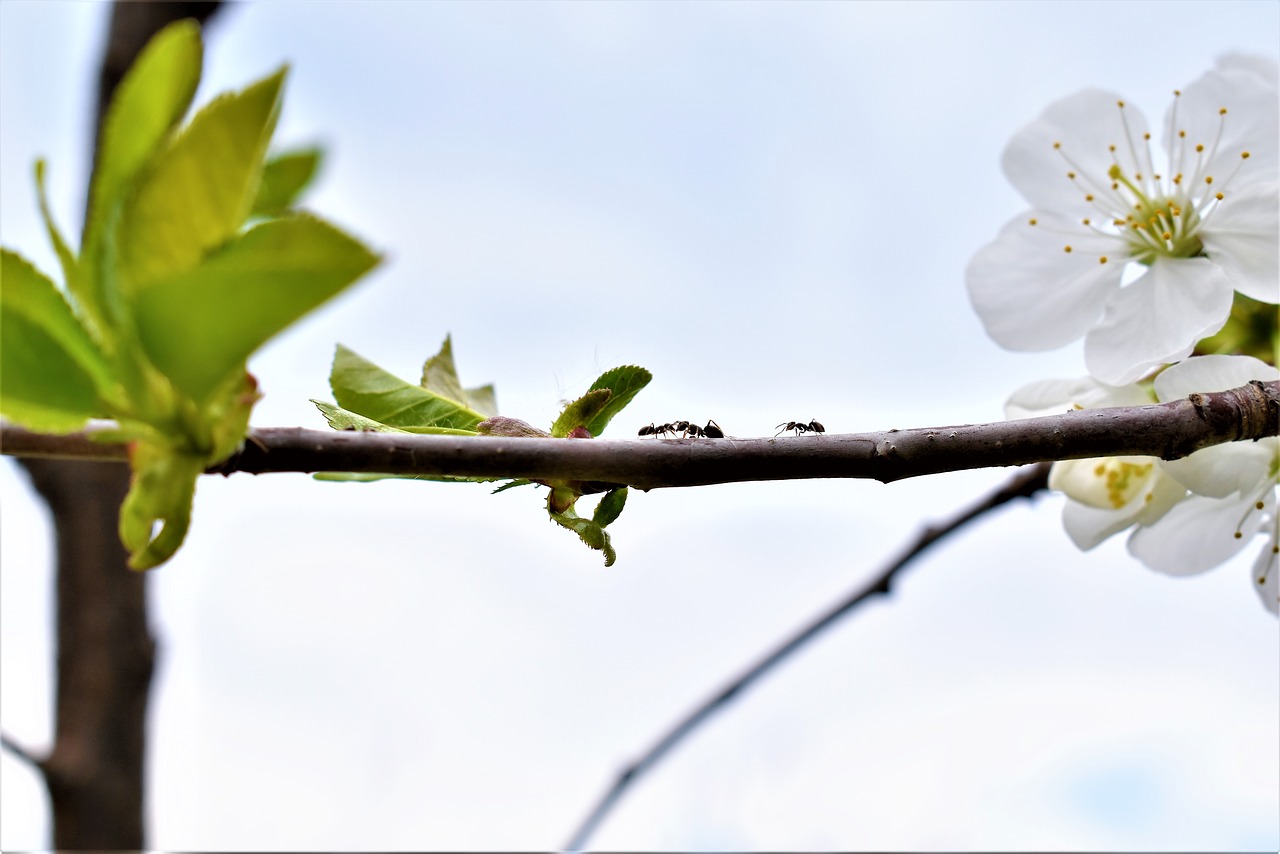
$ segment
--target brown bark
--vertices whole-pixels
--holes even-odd
[[[61,849],[135,849],[143,847],[143,814],[146,710],[155,649],[146,624],[145,575],[129,570],[117,530],[118,510],[128,486],[128,468],[122,464],[52,460],[29,460],[24,463],[34,486],[51,508],[56,531],[57,561],[57,655],[55,743],[51,754],[40,763],[51,798],[54,848]]]

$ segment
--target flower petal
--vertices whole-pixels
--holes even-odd
[[[1063,510],[1064,528],[1075,545],[1082,550],[1089,550],[1111,536],[1135,524],[1150,524],[1165,516],[1186,494],[1186,490],[1172,478],[1162,477],[1156,479],[1148,501],[1135,502],[1116,510],[1092,508],[1069,498]],[[1055,470],[1063,464],[1059,463],[1054,466]]]
[[[1251,182],[1276,180],[1279,163],[1277,137],[1280,132],[1280,106],[1275,85],[1250,69],[1219,65],[1183,89],[1166,114],[1163,141],[1175,160],[1195,169],[1195,180],[1198,184],[1205,175],[1211,175],[1219,183],[1241,168],[1241,177]],[[1199,143],[1211,156],[1202,163],[1192,148]],[[1249,159],[1242,164],[1241,152],[1249,152]]]
[[[1095,206],[1083,198],[1088,193],[1107,194],[1111,182],[1107,172],[1116,161],[1129,174],[1148,172],[1143,163],[1135,160],[1128,139],[1142,139],[1147,127],[1142,113],[1132,106],[1118,107],[1123,99],[1115,93],[1096,89],[1089,89],[1055,101],[1037,119],[1014,135],[1002,156],[1002,165],[1008,179],[1033,207],[1081,216],[1096,215]]]
[[[1132,382],[1154,367],[1180,360],[1191,352],[1196,342],[1221,328],[1230,313],[1233,291],[1221,266],[1202,258],[1176,259],[1158,258],[1145,274],[1116,293],[1108,304],[1102,321],[1089,331],[1085,339],[1085,360],[1090,374],[1109,384],[1122,385]]]
[[[1264,532],[1270,535],[1253,566],[1251,576],[1252,586],[1259,595],[1264,606],[1274,614],[1280,615],[1280,544],[1280,520],[1273,514],[1266,524]]]
[[[1222,266],[1236,290],[1254,299],[1269,303],[1280,303],[1280,183],[1272,181],[1228,191],[1219,208],[1210,213],[1210,219],[1199,232],[1207,256]]]
[[[1229,443],[1204,449],[1185,458],[1161,463],[1164,470],[1196,493],[1213,497],[1225,497],[1239,491],[1242,495],[1256,495],[1268,481],[1274,481],[1280,465],[1280,440],[1269,437],[1258,441]],[[1158,375],[1152,385],[1160,401],[1176,400],[1197,392],[1216,392],[1240,387],[1253,380],[1267,381],[1280,379],[1280,370],[1253,357],[1240,355],[1211,355],[1192,358],[1171,366]]]
[[[1231,498],[1219,499],[1191,495],[1180,502],[1154,524],[1136,528],[1128,543],[1129,552],[1151,569],[1171,575],[1182,576],[1197,574],[1216,567],[1237,553],[1248,541],[1254,531],[1240,531],[1241,522],[1247,520],[1250,503]]]
[[[1006,419],[1029,418],[1055,414],[1073,410],[1119,406],[1139,406],[1155,402],[1154,394],[1136,384],[1119,387],[1109,386],[1090,377],[1072,379],[1051,379],[1033,382],[1015,391],[1005,404]]]
[[[1280,370],[1256,358],[1242,355],[1209,355],[1195,357],[1171,366],[1157,376],[1153,384],[1158,400],[1166,402],[1183,398],[1194,393],[1225,391],[1245,385],[1252,380],[1272,381],[1280,378]]]
[[[1057,348],[1081,337],[1098,319],[1108,298],[1118,291],[1123,272],[1125,249],[1120,239],[1097,236],[1054,215],[1032,212],[1007,223],[996,240],[979,251],[966,268],[966,285],[972,303],[988,334],[1006,349],[1039,351]],[[1064,252],[1064,233],[1071,233],[1072,252]],[[1099,257],[1111,251],[1115,262],[1099,263]]]
[[[1274,484],[1276,476],[1276,463],[1280,455],[1280,440],[1272,437],[1253,442],[1232,442],[1205,448],[1181,459],[1161,462],[1163,471],[1197,494],[1217,498],[1224,498],[1238,493],[1243,496],[1258,495],[1268,482]]]

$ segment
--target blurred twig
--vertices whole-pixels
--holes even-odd
[[[566,847],[568,851],[582,851],[600,824],[632,785],[716,712],[740,695],[745,689],[788,659],[824,631],[874,596],[888,593],[897,574],[934,544],[973,521],[1017,498],[1030,497],[1047,487],[1049,464],[1041,463],[1021,470],[1003,486],[944,523],[927,526],[899,556],[885,567],[868,583],[858,588],[804,626],[710,696],[665,733],[641,757],[623,770],[577,829]]]

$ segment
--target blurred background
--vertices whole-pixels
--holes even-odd
[[[254,425],[325,427],[308,398],[331,399],[326,377],[336,341],[412,381],[449,332],[464,383],[496,383],[501,412],[545,426],[604,369],[640,363],[656,376],[606,435],[624,438],[651,421],[716,419],[731,436],[770,435],[778,421],[820,419],[832,433],[1000,420],[1004,398],[1027,381],[1084,373],[1079,345],[1044,354],[1007,354],[985,338],[962,287],[967,260],[1025,206],[998,168],[1006,140],[1055,99],[1092,85],[1117,91],[1157,122],[1171,96],[1229,51],[1280,54],[1280,5],[1220,0],[1210,3],[255,3],[227,7],[210,24],[200,102],[291,63],[276,147],[323,143],[329,158],[308,205],[388,254],[376,274],[268,346],[250,365],[265,391]],[[187,546],[150,578],[153,628],[160,646],[151,707],[149,846],[156,848],[559,848],[617,772],[689,708],[800,623],[872,574],[928,521],[945,517],[1010,476],[994,469],[895,483],[819,481],[635,492],[613,531],[615,567],[546,520],[540,492],[422,483],[328,484],[295,474],[202,479]],[[1280,845],[1280,635],[1249,584],[1256,547],[1205,576],[1176,580],[1147,571],[1115,540],[1081,555],[1061,530],[1059,498],[1014,505],[920,561],[887,598],[867,606],[729,707],[637,786],[593,839],[603,849],[1277,849]],[[54,216],[78,235],[89,165],[93,97],[110,8],[100,3],[4,1],[0,9],[0,238],[52,274],[58,269],[38,218],[30,166],[46,156]],[[39,752],[52,740],[52,540],[47,512],[12,459],[0,463],[0,719],[4,732]],[[47,801],[39,777],[0,753],[0,848],[29,849],[48,844]]]

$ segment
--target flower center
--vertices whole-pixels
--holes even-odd
[[[1216,128],[1199,127],[1205,139],[1191,139],[1179,119],[1177,106],[1182,94],[1177,89],[1168,125],[1167,172],[1158,170],[1149,132],[1139,132],[1130,124],[1124,101],[1117,101],[1122,131],[1116,141],[1106,146],[1109,164],[1104,175],[1086,168],[1068,153],[1060,140],[1052,145],[1067,167],[1066,176],[1081,192],[1085,203],[1101,216],[1078,220],[1085,232],[1075,231],[1073,236],[1121,241],[1123,260],[1149,266],[1159,258],[1185,259],[1204,256],[1204,245],[1199,233],[1227,196],[1227,187],[1250,159],[1248,150],[1228,151],[1223,143],[1228,119],[1227,107],[1217,109]],[[1109,256],[1069,241],[1062,247],[1067,254],[1081,248],[1105,265]],[[1235,161],[1231,174],[1214,176],[1211,165],[1224,166]],[[1085,246],[1101,248],[1090,239]]]
[[[1137,502],[1137,507],[1148,505],[1154,498],[1154,491],[1159,472],[1152,457],[1131,456],[1067,461],[1056,463],[1051,477],[1050,486],[1061,491],[1073,500],[1090,507],[1105,510],[1120,510]]]
[[[1120,192],[1122,187],[1132,198],[1132,211],[1121,220],[1118,216],[1114,222],[1131,249],[1132,259],[1148,266],[1159,256],[1174,258],[1192,258],[1203,254],[1203,243],[1196,234],[1203,219],[1191,199],[1182,193],[1152,197],[1125,174],[1119,164],[1113,164],[1108,173],[1115,191]]]

